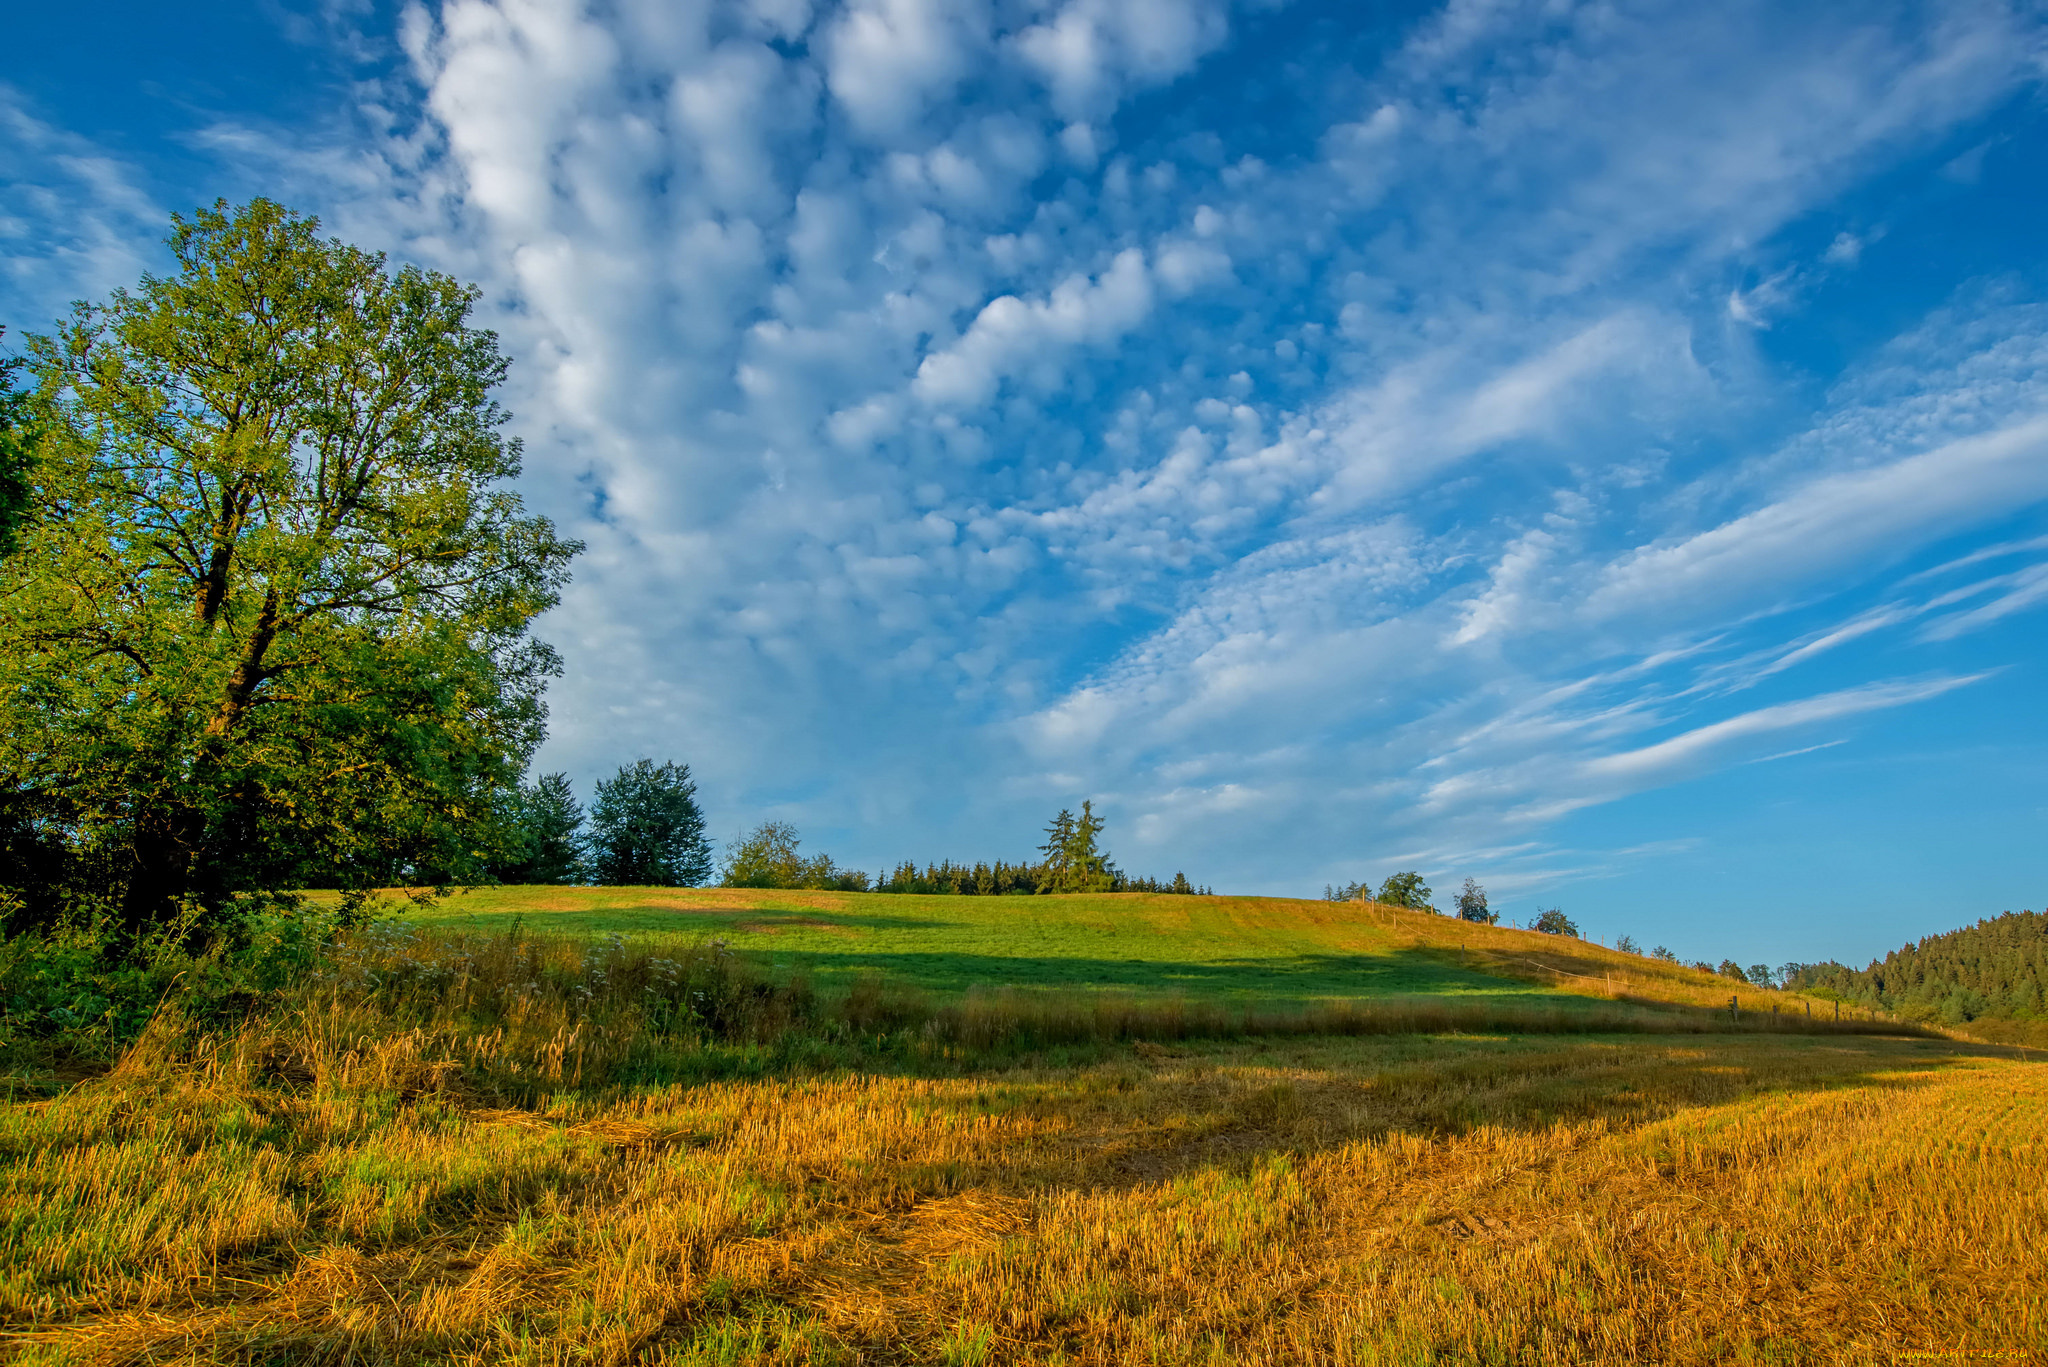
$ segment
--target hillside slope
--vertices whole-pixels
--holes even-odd
[[[1229,896],[1202,897],[1133,893],[1006,898],[700,888],[495,887],[461,891],[406,919],[422,926],[489,928],[518,924],[542,933],[720,939],[779,974],[803,973],[825,988],[868,974],[942,996],[984,987],[1048,990],[1096,990],[1276,1003],[1405,996],[1534,997],[1556,1005],[1622,999],[1724,1009],[1734,997],[1744,1011],[1813,1010],[1790,994],[1763,990],[1708,973],[1572,939],[1368,903]]]

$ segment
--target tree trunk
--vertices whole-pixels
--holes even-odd
[[[161,804],[139,813],[130,852],[133,860],[121,907],[123,927],[133,937],[171,918],[180,900],[192,891],[193,858],[200,824],[196,810],[181,804]]]
[[[247,711],[257,688],[269,675],[266,663],[267,651],[274,642],[280,626],[279,596],[274,586],[268,592],[244,654],[230,678],[220,706],[207,725],[208,750],[217,755],[224,747],[222,743]]]

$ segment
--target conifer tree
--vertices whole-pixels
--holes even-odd
[[[517,854],[495,871],[500,881],[512,884],[570,884],[582,881],[584,850],[580,833],[584,816],[565,773],[544,774],[536,783],[518,789],[513,801],[513,822],[518,841]]]
[[[1046,829],[1047,841],[1040,847],[1047,876],[1046,884],[1039,891],[1063,891],[1068,872],[1068,864],[1075,831],[1075,817],[1069,809],[1062,808],[1054,820]]]
[[[1065,881],[1068,891],[1108,891],[1116,879],[1106,851],[1099,848],[1099,838],[1106,825],[1104,820],[1094,815],[1091,800],[1084,800],[1081,814],[1073,821],[1065,863]]]

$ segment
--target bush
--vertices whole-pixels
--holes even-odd
[[[332,907],[315,908],[292,894],[252,894],[235,899],[219,912],[188,905],[179,918],[131,936],[105,907],[76,910],[47,927],[0,937],[0,1055],[11,1064],[62,1057],[105,1062],[138,1037],[162,1004],[174,995],[185,1018],[204,1026],[232,1026],[326,963],[342,930],[366,920],[366,898],[346,898]]]
[[[1544,933],[1578,938],[1580,934],[1579,928],[1557,906],[1540,912],[1528,928]]]

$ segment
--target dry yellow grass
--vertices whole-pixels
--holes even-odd
[[[112,1074],[49,1100],[0,1108],[0,1345],[22,1363],[1676,1363],[2033,1360],[2048,1350],[2047,1069],[1977,1045],[1870,1037],[1372,1038],[1128,1046],[1087,1065],[932,1076],[840,1074],[547,1095],[520,1109],[477,1090],[429,1032],[308,1043],[263,1028],[199,1045],[152,1038]]]

